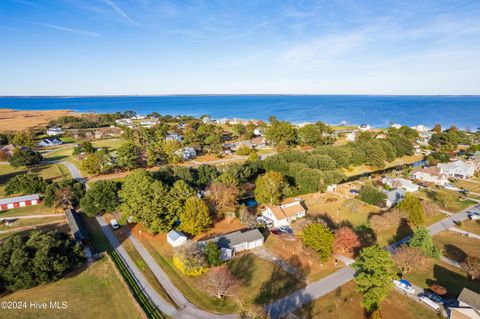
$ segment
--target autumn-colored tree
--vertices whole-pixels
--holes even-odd
[[[361,244],[358,236],[350,227],[343,226],[335,231],[335,238],[333,248],[334,253],[344,253],[353,254],[355,249],[360,247]]]
[[[409,193],[407,193],[404,198],[397,206],[397,208],[407,215],[409,223],[415,226],[421,225],[424,221],[424,209],[419,198]]]
[[[480,278],[480,258],[475,256],[468,256],[464,261],[462,264],[462,267],[471,279],[474,280]]]
[[[196,235],[207,230],[211,224],[211,219],[208,208],[204,201],[195,196],[187,199],[183,211],[179,214],[180,222],[180,228],[184,231],[189,234]]]
[[[215,182],[210,186],[209,191],[208,200],[212,203],[218,218],[219,217],[224,216],[228,212],[234,212],[237,207],[238,203],[237,199],[239,194],[239,191],[237,187],[233,185],[230,185],[218,182]]]
[[[409,245],[403,245],[396,250],[392,258],[397,266],[401,271],[403,275],[404,275],[415,270],[419,270],[424,268],[427,263],[427,259],[420,249],[408,246]]]
[[[220,266],[213,269],[208,272],[204,279],[204,284],[208,292],[215,297],[219,299],[223,299],[227,296],[231,296],[235,290],[239,285],[239,280],[233,276],[228,268],[224,266]]]

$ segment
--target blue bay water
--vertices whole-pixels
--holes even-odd
[[[273,115],[280,119],[297,123],[321,121],[335,125],[344,121],[353,124],[367,123],[375,127],[384,127],[393,122],[411,126],[418,124],[432,126],[437,123],[447,126],[454,124],[461,128],[468,128],[474,130],[480,127],[480,96],[379,96],[357,95],[199,95],[185,95],[183,96],[114,96],[92,97],[0,97],[0,108],[9,108],[21,110],[48,110],[69,109],[79,112],[94,112],[103,113],[132,110],[140,114],[147,114],[154,111],[162,114],[199,116],[203,114],[208,114],[215,118],[267,119]]]

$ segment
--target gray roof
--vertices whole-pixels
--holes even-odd
[[[179,240],[177,239],[184,237],[182,238],[187,238],[187,236],[181,232],[180,231],[172,230],[167,234],[167,236],[170,240],[174,241]]]
[[[32,200],[39,200],[39,195],[37,194],[31,194],[33,195],[20,196],[16,197],[4,198],[0,199],[0,205],[3,204],[8,204],[12,203],[25,201]]]
[[[473,308],[480,310],[480,294],[477,293],[467,288],[463,288],[463,289],[457,299],[457,300],[467,304]]]
[[[260,239],[265,239],[261,233],[257,228],[252,230],[244,231],[238,231],[209,239],[200,243],[207,243],[212,241],[217,243],[219,247],[230,248],[242,243],[249,242],[253,242]]]
[[[390,191],[386,193],[389,201],[392,203],[396,203],[402,198],[403,198],[406,192],[404,189],[398,188],[400,189],[395,189]]]
[[[66,217],[72,233],[74,237],[75,240],[80,241],[86,239],[88,239],[88,235],[83,226],[79,217],[78,213],[73,209],[66,209],[65,212]]]

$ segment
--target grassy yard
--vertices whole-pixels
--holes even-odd
[[[351,281],[312,303],[296,311],[295,314],[300,318],[345,319],[361,319],[365,318],[363,310],[361,306],[361,295],[355,289],[355,284]],[[425,319],[432,319],[437,318],[435,312],[426,307],[393,290],[388,297],[382,302],[381,309],[382,318],[395,319],[404,319],[408,318]]]
[[[304,283],[271,263],[263,260],[250,253],[247,253],[237,257],[227,264],[240,281],[241,285],[236,291],[236,297],[243,301],[249,301],[259,304],[263,304],[289,293],[301,287]],[[176,287],[184,294],[187,299],[199,307],[208,311],[223,313],[230,313],[237,310],[237,306],[233,299],[219,300],[208,295],[205,291],[203,280],[205,275],[192,277],[183,274],[172,264],[173,251],[166,241],[165,234],[161,234],[152,236],[143,231],[141,238],[137,236],[142,242],[160,266],[167,274]],[[138,233],[138,225],[133,230],[134,233]]]
[[[464,230],[475,234],[480,235],[480,220],[467,220],[463,222],[461,227],[460,228]]]
[[[437,205],[442,209],[452,212],[456,213],[461,211],[477,203],[471,200],[466,199],[462,199],[458,192],[438,188],[434,190],[430,189],[426,190],[421,190],[415,193],[419,197],[425,200],[431,201]]]
[[[462,236],[462,234],[450,231],[444,231],[434,236],[434,242],[436,246],[442,250],[442,254],[449,258],[457,261],[461,263],[466,256],[480,256],[480,240],[475,238],[471,238],[466,236]]]
[[[373,167],[366,165],[360,165],[358,166],[353,166],[348,169],[345,169],[340,172],[344,173],[348,177],[359,175],[372,172],[379,170],[378,168]],[[412,155],[410,156],[405,156],[397,159],[389,163],[381,170],[397,166],[402,165],[413,163],[423,160],[423,155]]]
[[[428,267],[423,271],[416,271],[405,276],[406,279],[419,286],[425,288],[427,288],[434,284],[438,284],[447,288],[449,297],[456,298],[463,288],[466,287],[480,294],[480,280],[473,281],[467,278],[466,273],[462,270],[440,261],[436,262],[432,262],[432,265]]]
[[[31,168],[30,171],[31,173],[42,176],[43,178],[58,181],[63,179],[69,177],[68,171],[63,165],[59,164],[44,164]],[[27,173],[28,170],[21,168],[13,168],[9,165],[0,165],[0,196],[5,196],[4,189],[7,182],[12,178],[18,175]]]
[[[82,222],[88,233],[93,247],[96,253],[103,252],[109,254],[116,267],[122,276],[136,300],[147,316],[147,318],[160,319],[165,317],[150,301],[144,294],[142,288],[138,286],[129,269],[125,265],[120,256],[116,253],[103,233],[100,226],[94,218],[87,218],[84,214],[80,214]]]
[[[2,310],[0,317],[7,319],[12,318],[106,318],[142,318],[141,313],[135,303],[134,299],[129,296],[127,289],[117,276],[112,264],[106,257],[82,269],[78,270],[65,278],[53,283],[36,287],[31,289],[16,292],[0,299],[0,300],[48,302],[53,301],[66,301],[68,306],[66,309],[56,310],[51,309],[43,310],[26,309],[18,310]]]
[[[465,189],[471,192],[478,193],[480,193],[480,184],[477,180],[477,182],[474,182],[466,180],[459,180],[455,182],[455,186]]]
[[[60,213],[58,217],[52,217],[34,218],[22,219],[18,219],[11,224],[11,226],[5,226],[4,224],[0,224],[0,231],[13,230],[17,228],[20,228],[29,226],[33,226],[43,224],[52,223],[56,221],[60,221],[65,220],[65,215],[60,215]]]
[[[40,231],[55,231],[55,230],[68,233],[70,229],[65,219],[61,220],[57,221],[59,222],[42,225],[36,225],[35,228],[25,229],[27,230],[22,230],[21,228],[17,228],[15,231],[6,233],[0,234],[0,240],[4,240],[8,237],[18,234],[22,236],[26,235],[31,232],[35,230]]]
[[[0,213],[0,217],[22,216],[35,215],[41,215],[54,213],[54,210],[52,208],[46,207],[42,204],[38,204],[40,205],[29,206],[2,211]]]

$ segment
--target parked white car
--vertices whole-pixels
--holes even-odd
[[[110,222],[112,228],[115,229],[119,229],[120,227],[120,226],[117,220],[116,219],[112,219]]]
[[[415,290],[409,282],[405,280],[399,280],[401,281],[395,280],[394,279],[394,284],[399,288],[407,292],[408,293],[415,294]]]
[[[480,218],[480,213],[474,212],[472,212],[468,214],[468,217],[473,220],[479,220]]]

